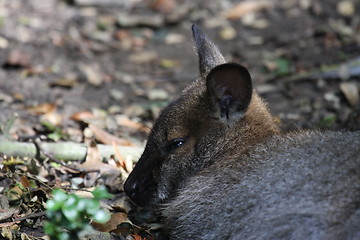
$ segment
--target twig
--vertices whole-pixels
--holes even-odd
[[[33,142],[35,145],[41,152],[42,153],[51,160],[63,166],[64,167],[77,172],[86,172],[88,171],[81,170],[74,167],[69,166],[65,164],[61,161],[55,158],[55,157],[48,153],[42,148],[41,143],[39,138],[37,138],[33,140]]]
[[[41,183],[40,184],[44,185],[45,187],[51,190],[54,189],[39,179],[31,175],[27,175],[25,176],[29,178],[37,181]]]
[[[57,142],[55,143],[45,142],[40,144],[45,152],[52,155],[54,158],[59,159],[63,161],[77,161],[85,159],[87,152],[87,147],[83,144],[76,143],[70,142]],[[10,141],[0,136],[0,153],[7,156],[20,157],[36,158],[45,159],[46,157],[43,152],[39,152],[37,148],[34,143],[26,142],[22,142]],[[144,148],[139,147],[127,146],[117,146],[124,157],[129,156],[135,162],[140,156]],[[114,156],[114,147],[110,145],[97,144],[97,147],[99,150],[100,155],[102,159],[110,159],[113,154]]]
[[[17,218],[12,221],[21,221],[31,218],[40,217],[45,215],[45,211],[40,212],[34,213],[18,218]]]

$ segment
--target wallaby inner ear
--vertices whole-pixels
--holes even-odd
[[[212,108],[215,112],[216,117],[226,121],[228,125],[231,125],[243,117],[250,102],[252,95],[252,82],[251,77],[247,69],[241,65],[234,63],[226,63],[213,68],[208,75],[206,79],[207,92],[210,102]]]

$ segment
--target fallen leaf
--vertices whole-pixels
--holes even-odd
[[[129,56],[130,63],[131,62],[135,64],[143,64],[152,62],[156,60],[158,56],[158,54],[154,51],[141,51],[143,52],[136,53]]]
[[[146,240],[146,237],[143,238],[137,234],[132,234],[131,237],[135,240]]]
[[[220,34],[220,37],[224,40],[232,40],[236,38],[237,34],[235,29],[231,26],[227,26],[223,28],[222,28],[219,34]]]
[[[186,37],[184,35],[175,33],[170,33],[166,35],[165,40],[164,38],[165,43],[170,45],[182,43],[186,41]]]
[[[95,86],[100,86],[103,82],[104,78],[99,66],[97,65],[90,65],[80,64],[79,67],[80,72],[84,75],[88,83]]]
[[[6,38],[0,37],[0,48],[3,49],[7,48],[9,44],[9,42]]]
[[[169,95],[168,92],[162,89],[151,89],[147,94],[148,98],[153,101],[156,100],[165,100],[169,99]]]
[[[354,1],[346,0],[342,0],[344,1],[339,1],[337,4],[337,11],[340,15],[344,16],[349,17],[353,16],[355,12],[355,6],[353,2]]]
[[[124,222],[128,222],[129,221],[126,213],[122,212],[118,212],[111,215],[111,218],[107,223],[103,224],[92,222],[92,226],[97,230],[103,232],[109,232],[116,229],[118,225]]]
[[[22,68],[29,67],[31,64],[31,58],[29,54],[23,51],[18,49],[15,49],[10,51],[5,62],[3,66],[5,68]]]
[[[25,69],[21,72],[21,76],[25,78],[26,77],[34,75],[37,75],[45,73],[51,73],[52,71],[52,69],[50,68],[45,68],[44,66],[40,65],[33,67],[29,67]]]
[[[27,109],[30,113],[34,114],[39,115],[45,114],[51,112],[55,110],[57,106],[53,103],[43,103],[36,106],[28,107]]]
[[[71,119],[75,121],[80,121],[87,122],[87,120],[94,119],[97,117],[91,112],[89,111],[81,111],[76,113],[75,112],[72,116],[71,114],[70,120]]]
[[[117,137],[111,134],[92,124],[89,124],[89,128],[93,133],[95,137],[99,142],[109,145],[114,144],[122,146],[135,146],[130,141],[123,139]]]
[[[20,223],[20,221],[15,221],[11,222],[8,222],[0,223],[0,229],[9,227],[14,225]]]
[[[8,191],[6,195],[7,195],[9,202],[13,204],[20,200],[22,196],[23,192],[20,187],[16,186],[13,187]]]
[[[23,94],[19,92],[15,92],[13,95],[13,97],[16,101],[20,101],[21,102],[25,100],[25,98]]]
[[[153,0],[155,1],[150,1],[150,7],[153,9],[162,13],[169,13],[173,11],[176,6],[176,4],[175,0]]]
[[[3,221],[10,218],[11,217],[15,214],[18,214],[20,210],[17,208],[9,208],[7,209],[1,209],[0,212],[0,221]],[[17,223],[15,222],[11,222],[12,224]],[[13,225],[9,223],[8,223],[9,225],[7,226]]]
[[[12,96],[5,93],[1,93],[0,91],[0,102],[11,103],[15,100],[13,98]]]
[[[51,111],[42,115],[40,120],[42,121],[40,122],[48,122],[55,126],[60,126],[62,123],[63,118],[61,114],[60,114],[56,111]]]
[[[55,87],[56,86],[66,88],[73,88],[77,83],[77,79],[75,78],[62,78],[58,79],[51,83],[50,84],[51,87]]]
[[[259,1],[246,1],[238,3],[238,4],[226,12],[225,13],[225,17],[232,20],[238,19],[246,15],[247,14],[256,12],[264,9],[269,7],[270,6],[270,2],[261,0]]]
[[[91,146],[87,148],[87,153],[85,161],[81,165],[80,163],[80,168],[91,172],[86,173],[84,177],[84,185],[87,187],[93,186],[96,181],[100,176],[100,169],[104,169],[106,164],[101,161],[100,153],[99,152],[97,147],[95,146]]]
[[[161,59],[160,64],[161,67],[168,69],[172,69],[178,66],[179,66],[179,62],[177,61],[176,61],[169,59]]]
[[[27,177],[25,176],[21,176],[20,179],[20,181],[23,187],[26,188],[30,187],[31,185]]]
[[[117,168],[103,162],[100,156],[99,150],[98,150],[97,146],[89,146],[87,152],[86,161],[81,164],[78,166],[82,169],[89,171],[85,176],[84,179],[84,185],[87,187],[94,186],[95,181],[101,176],[106,176],[105,179],[112,178],[110,179],[115,179],[119,176],[120,172]],[[116,184],[116,182],[112,180],[112,183]]]
[[[359,89],[356,83],[354,82],[343,82],[341,83],[340,84],[340,88],[346,99],[350,105],[354,107],[358,105],[359,105],[360,101],[359,93]]]
[[[138,131],[145,132],[143,133],[148,133],[150,132],[150,128],[138,122],[132,120],[126,116],[122,115],[116,118],[116,122],[118,125],[133,129],[133,130]]]
[[[120,29],[122,30],[117,30],[114,34],[115,39],[121,41],[123,41],[130,38],[130,35],[128,30],[126,30]]]
[[[113,145],[115,154],[117,158],[118,159],[119,159],[120,166],[128,173],[130,173],[132,171],[132,167],[133,165],[131,159],[127,158],[125,158],[123,157],[115,143],[111,144]]]

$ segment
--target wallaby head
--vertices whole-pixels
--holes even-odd
[[[225,59],[212,41],[197,27],[193,26],[193,34],[195,41],[195,45],[199,60],[201,78],[193,83],[174,101],[164,109],[155,123],[143,154],[124,185],[125,192],[135,203],[141,206],[154,205],[165,203],[175,197],[178,191],[185,184],[187,179],[213,163],[231,157],[237,156],[251,146],[262,141],[269,136],[279,131],[264,103],[252,88],[251,76],[246,68],[238,64],[232,63],[225,63]]]

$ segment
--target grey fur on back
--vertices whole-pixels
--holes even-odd
[[[170,239],[284,239],[339,239],[360,239],[360,133],[342,132],[322,132],[314,131],[275,136],[251,149],[241,156],[235,156],[225,161],[219,161],[188,180],[184,188],[179,191],[179,195],[165,207],[164,212],[166,218],[167,226],[171,231]]]

